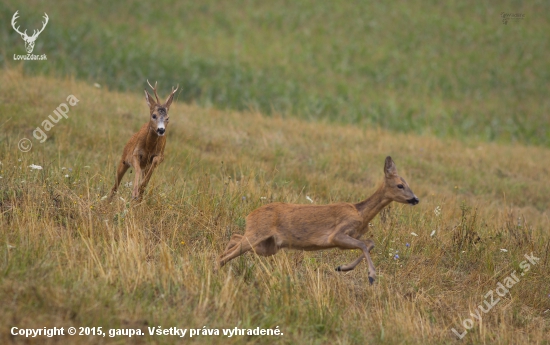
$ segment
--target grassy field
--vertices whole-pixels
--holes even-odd
[[[326,2],[308,0],[296,1],[171,1],[156,5],[143,1],[124,2],[96,1],[56,1],[55,5],[35,0],[11,0],[0,4],[0,45],[0,65],[14,65],[13,54],[24,53],[23,41],[8,24],[15,10],[20,10],[19,24],[30,30],[40,27],[41,17],[45,11],[51,17],[48,27],[38,38],[35,52],[48,55],[48,61],[23,63],[25,72],[31,74],[67,75],[99,83],[112,89],[137,93],[145,84],[145,79],[164,81],[161,86],[166,92],[171,84],[182,84],[181,100],[221,109],[246,110],[317,120],[354,124],[364,128],[379,127],[396,131],[458,138],[464,140],[471,138],[509,143],[518,142],[550,147],[550,88],[550,48],[548,39],[550,3],[544,0],[524,2],[504,1],[494,4],[475,1],[448,1],[444,4],[430,5],[418,0],[387,3],[342,0]],[[501,12],[526,14],[524,19],[502,24]]]
[[[550,328],[549,218],[550,188],[547,181],[550,149],[422,136],[352,126],[316,123],[278,116],[267,117],[255,112],[234,112],[188,105],[177,98],[172,108],[165,160],[153,177],[143,204],[130,205],[130,187],[122,187],[119,199],[110,204],[100,199],[113,185],[115,165],[126,141],[147,119],[145,100],[141,96],[104,90],[76,80],[25,76],[20,69],[0,72],[0,110],[3,115],[0,148],[0,305],[0,343],[146,343],[167,344],[183,342],[175,336],[107,337],[82,336],[28,339],[10,336],[10,328],[70,327],[137,328],[148,334],[147,327],[212,328],[279,328],[284,335],[276,337],[232,336],[201,336],[183,339],[192,343],[379,344],[457,343],[451,328],[463,333],[462,320],[472,318],[475,326],[465,335],[461,343],[522,344],[548,344]],[[221,253],[232,232],[243,233],[245,215],[265,202],[278,201],[321,204],[342,201],[357,202],[372,193],[381,179],[385,155],[390,155],[422,203],[414,207],[395,204],[373,222],[376,247],[372,253],[380,280],[370,287],[365,263],[349,273],[334,272],[334,268],[357,257],[357,251],[282,252],[268,259],[246,254],[218,272],[213,271],[214,258]],[[521,279],[480,322],[469,314],[514,270]],[[48,140],[41,144],[31,134],[70,94],[80,100],[48,133]],[[525,253],[541,258],[528,272],[521,269]],[[33,150],[24,154],[16,148],[22,137],[31,139]],[[31,164],[43,166],[42,170],[30,169]],[[124,178],[123,184],[132,180],[133,174]]]

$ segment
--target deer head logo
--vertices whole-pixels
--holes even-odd
[[[16,27],[16,21],[18,18],[18,11],[16,11],[13,16],[11,22],[12,26],[17,33],[19,33],[25,42],[25,46],[27,53],[31,54],[33,50],[35,45],[35,41],[39,34],[43,31],[47,24],[49,19],[46,13],[45,13],[43,18],[46,20],[43,23],[43,27],[39,30],[34,30],[32,36],[28,36],[26,32],[26,30],[23,32],[19,31],[19,26]]]

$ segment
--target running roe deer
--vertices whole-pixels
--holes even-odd
[[[376,275],[374,265],[368,253],[374,248],[374,242],[370,239],[360,240],[361,236],[368,230],[368,224],[382,209],[393,201],[415,205],[420,201],[411,190],[406,181],[397,174],[396,166],[389,155],[385,161],[384,173],[385,177],[382,184],[374,194],[365,200],[355,204],[347,203],[340,203],[325,205],[308,205],[277,203],[267,204],[251,212],[246,219],[245,235],[233,234],[223,254],[218,257],[218,264],[220,268],[231,260],[252,249],[257,255],[268,256],[275,254],[279,249],[286,248],[311,251],[333,248],[348,249],[361,249],[362,253],[357,259],[346,265],[337,267],[336,271],[346,271],[353,270],[366,257],[369,268],[369,281],[371,285],[374,281]]]
[[[164,159],[164,149],[166,141],[166,130],[169,120],[168,112],[174,95],[178,88],[172,88],[171,93],[163,104],[160,103],[156,88],[157,84],[155,81],[155,88],[147,81],[148,84],[154,92],[156,100],[145,90],[145,97],[150,113],[150,118],[149,122],[145,123],[138,132],[133,135],[127,143],[123,151],[122,157],[118,166],[116,180],[111,192],[111,198],[115,194],[122,179],[128,168],[133,167],[136,173],[134,181],[132,197],[134,199],[140,200],[145,189],[155,169]]]

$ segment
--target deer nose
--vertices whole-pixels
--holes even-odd
[[[406,201],[410,204],[415,205],[419,203],[419,200],[416,196],[412,198]]]
[[[163,135],[165,132],[165,128],[158,128],[157,131],[158,134]]]

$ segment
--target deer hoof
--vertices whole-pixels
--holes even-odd
[[[369,276],[368,278],[369,280],[370,285],[372,285],[374,283],[375,279]]]
[[[341,266],[339,266],[334,270],[338,271],[342,271]]]

